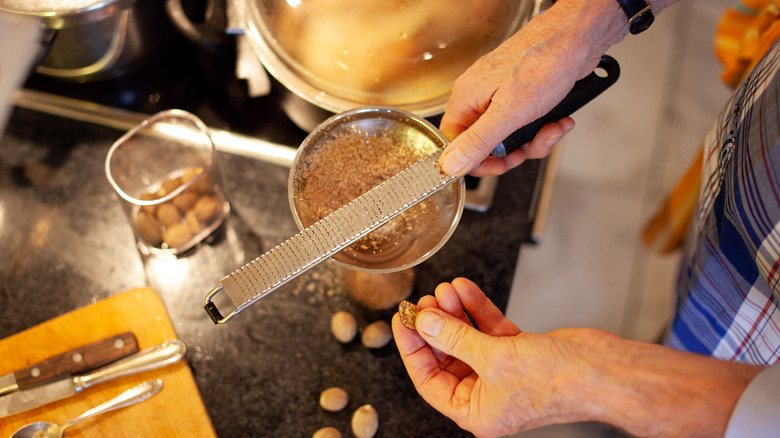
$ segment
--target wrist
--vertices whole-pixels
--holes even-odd
[[[563,16],[561,18],[577,25],[579,43],[585,43],[591,47],[590,53],[601,55],[611,46],[622,40],[629,32],[629,18],[617,0],[573,0],[563,1],[559,0],[551,7],[550,11],[558,9]],[[657,17],[661,10],[676,0],[644,0],[651,9],[653,14]]]
[[[567,49],[567,54],[572,60],[580,59],[570,64],[584,66],[586,70],[578,73],[579,78],[590,72],[595,65],[591,65],[599,59],[613,45],[621,41],[628,33],[628,24],[624,13],[617,0],[559,0],[539,17],[548,18],[550,23],[555,23],[554,27],[560,40],[557,47]]]
[[[586,404],[589,410],[587,414],[592,420],[608,423],[634,434],[644,436],[722,436],[738,399],[752,378],[761,371],[762,367],[720,360],[691,353],[682,352],[658,345],[638,342],[616,338],[605,348],[592,356],[589,384],[593,389]]]

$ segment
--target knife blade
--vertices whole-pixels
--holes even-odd
[[[248,307],[338,253],[351,244],[458,179],[443,172],[438,165],[443,148],[438,150],[404,169],[255,259],[227,275],[206,295],[204,309],[215,324],[224,324]],[[619,75],[619,65],[615,59],[604,55],[595,71],[577,81],[564,99],[547,114],[519,129],[494,148],[492,154],[499,159],[530,141],[545,124],[556,121],[573,113],[615,83]],[[220,310],[215,301],[218,295],[226,295],[232,306],[227,315]]]
[[[46,359],[16,371],[0,376],[0,395],[30,388],[59,378],[92,370],[108,364],[138,351],[137,341],[133,332],[125,332],[82,346],[70,350],[66,352]]]
[[[108,365],[85,374],[68,377],[32,388],[7,394],[0,397],[0,418],[2,418],[42,406],[52,402],[72,396],[90,387],[106,381],[133,374],[160,368],[174,363],[182,359],[186,351],[186,346],[182,341],[175,339],[148,348]]]

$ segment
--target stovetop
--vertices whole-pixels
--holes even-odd
[[[172,39],[158,58],[137,69],[116,78],[91,82],[69,82],[35,73],[29,77],[16,101],[17,105],[68,117],[105,125],[120,129],[128,129],[148,116],[160,111],[174,108],[189,111],[200,118],[219,135],[214,137],[217,149],[288,166],[297,147],[305,138],[308,133],[295,124],[281,108],[281,102],[286,91],[280,83],[272,79],[269,94],[258,97],[250,97],[247,82],[236,76],[236,56],[235,43],[219,53],[203,48],[181,36]],[[497,181],[495,177],[478,178],[466,176],[466,209],[484,211],[491,207]],[[434,116],[428,119],[437,126],[439,117]],[[281,146],[281,151],[266,149]]]
[[[332,342],[328,316],[338,310],[351,311],[361,323],[390,318],[392,311],[372,312],[352,302],[343,283],[343,268],[325,263],[225,326],[213,327],[202,307],[203,296],[224,274],[244,264],[298,231],[290,216],[286,190],[286,168],[246,157],[251,148],[268,149],[276,143],[284,161],[306,135],[277,107],[275,92],[261,98],[247,98],[242,81],[234,78],[232,54],[209,54],[179,39],[160,60],[122,78],[90,84],[69,84],[38,76],[31,77],[16,98],[18,108],[13,111],[0,148],[0,210],[5,212],[0,244],[12,257],[0,258],[0,292],[5,304],[0,311],[0,339],[74,309],[132,287],[149,286],[161,293],[179,336],[191,348],[187,358],[218,436],[299,436],[328,424],[348,430],[349,412],[333,415],[302,399],[313,400],[324,385],[349,385],[351,398],[360,403],[373,403],[381,414],[381,436],[408,434],[408,425],[414,423],[417,436],[469,436],[426,404],[414,390],[393,343],[378,351]],[[132,232],[104,173],[105,153],[120,132],[97,125],[126,130],[147,115],[169,108],[185,109],[201,117],[219,136],[220,147],[247,145],[241,153],[225,153],[219,158],[234,213],[224,234],[183,260],[161,260],[139,257]],[[467,211],[444,249],[415,269],[415,287],[411,301],[432,292],[439,282],[465,275],[481,286],[500,309],[505,309],[520,246],[532,238],[537,196],[545,172],[543,162],[534,160],[500,177],[493,205],[485,212]]]
[[[234,72],[236,63],[236,52],[231,48],[222,53],[215,53],[199,47],[182,37],[172,38],[164,51],[158,58],[135,70],[119,77],[100,81],[82,83],[68,82],[38,74],[31,75],[23,88],[81,100],[148,115],[171,108],[183,109],[197,115],[211,127],[251,136],[282,144],[297,145],[305,138],[306,133],[291,122],[279,107],[279,85],[275,84],[268,96],[249,98],[245,81],[237,78]]]

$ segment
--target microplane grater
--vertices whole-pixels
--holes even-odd
[[[328,259],[351,244],[459,178],[444,174],[439,167],[439,160],[444,149],[440,149],[412,165],[367,192],[221,280],[219,285],[207,294],[205,309],[215,323],[225,323],[244,309],[300,275]],[[500,159],[533,139],[542,126],[570,115],[614,84],[620,75],[619,63],[613,58],[604,54],[595,70],[585,77],[577,81],[562,101],[545,115],[514,132],[496,147],[491,154]],[[223,289],[237,307],[224,317],[212,300]]]
[[[205,309],[215,323],[225,323],[238,313],[314,267],[327,260],[351,244],[458,179],[441,171],[439,161],[443,149],[438,149],[365,193],[222,279],[219,285],[207,295]],[[225,291],[236,308],[224,317],[212,300],[219,291]]]

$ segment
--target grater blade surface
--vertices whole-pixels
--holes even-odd
[[[219,285],[206,296],[206,311],[215,323],[224,323],[246,308],[292,280],[323,262],[356,241],[459,178],[444,174],[438,164],[443,149],[439,149],[370,190],[222,279]],[[222,291],[227,294],[236,308],[223,317],[212,300],[216,294]]]

